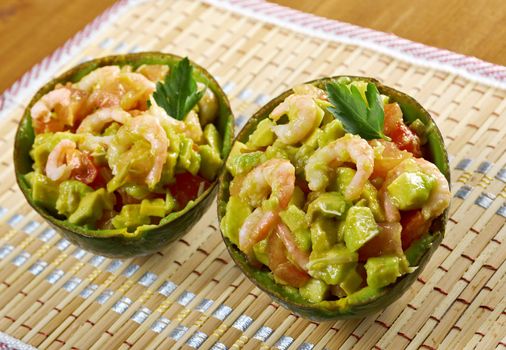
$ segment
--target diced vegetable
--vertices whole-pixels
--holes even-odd
[[[311,237],[309,229],[309,224],[306,220],[305,212],[293,205],[290,205],[286,210],[279,213],[280,216],[285,225],[288,227],[294,236],[296,245],[298,246],[298,248],[304,251],[309,251],[311,248]]]
[[[223,218],[221,222],[221,229],[225,237],[229,238],[234,244],[238,245],[239,241],[238,237],[239,231],[246,218],[251,214],[251,209],[248,204],[240,199],[239,197],[231,196],[227,204],[226,209],[226,214]]]
[[[211,146],[207,145],[199,146],[199,151],[201,158],[201,163],[199,173],[207,180],[211,181],[216,177],[218,172],[221,167],[222,163],[219,153],[214,150]]]
[[[203,136],[205,141],[213,150],[219,154],[220,154],[222,146],[222,144],[220,136],[218,131],[214,125],[215,124],[207,124],[204,129],[203,132]]]
[[[68,180],[63,182],[59,185],[58,192],[58,198],[55,207],[59,214],[69,216],[76,211],[82,198],[88,193],[93,192],[92,188],[81,182],[76,180]]]
[[[368,258],[365,267],[367,274],[367,285],[374,288],[379,288],[384,287],[395,282],[397,278],[406,272],[407,266],[404,266],[407,262],[400,257],[391,255],[386,255],[384,256]]]
[[[354,252],[356,251],[375,236],[379,234],[379,229],[377,224],[371,211],[368,207],[361,207],[355,206],[350,208],[346,217],[346,225],[344,231],[344,239],[347,248]]]
[[[308,221],[313,221],[315,217],[322,216],[327,217],[331,217],[339,219],[343,217],[348,209],[349,205],[345,200],[342,194],[337,192],[327,192],[321,194],[313,201],[309,204],[307,212],[307,217]]]
[[[54,210],[58,197],[58,185],[51,180],[47,177],[37,172],[33,172],[29,179],[31,187],[32,193],[32,198],[35,203],[49,210]]]
[[[268,250],[267,252],[268,246],[267,238],[256,243],[253,247],[253,251],[255,255],[255,257],[258,261],[267,266],[269,265]]]
[[[151,217],[164,217],[166,214],[166,204],[164,200],[160,198],[156,198],[158,199],[149,200],[151,199],[145,199],[141,201],[139,214],[142,216]]]
[[[299,289],[299,291],[302,297],[311,303],[317,303],[323,301],[327,294],[328,294],[329,288],[327,284],[321,280],[312,278],[308,283]]]
[[[435,181],[432,177],[428,176],[421,172],[405,172],[395,179],[387,188],[390,197],[394,205],[401,210],[412,210],[421,208],[428,199]]]
[[[228,170],[233,176],[237,176],[241,174],[246,174],[262,162],[264,156],[262,152],[258,151],[256,152],[244,153],[240,153],[236,155],[230,155],[226,165]]]
[[[271,119],[267,118],[259,122],[255,130],[249,137],[247,144],[248,148],[256,149],[272,145],[275,139],[275,135],[271,128],[276,125]]]
[[[68,217],[68,221],[73,224],[80,225],[94,225],[99,218],[103,215],[104,210],[112,210],[114,203],[114,197],[104,189],[101,188],[93,192],[87,193],[81,200],[76,210]]]
[[[329,218],[320,217],[312,222],[310,230],[312,246],[312,250],[318,252],[329,250],[337,241],[338,232],[335,221]]]

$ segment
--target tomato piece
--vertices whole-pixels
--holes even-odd
[[[388,171],[392,169],[404,160],[412,156],[409,152],[400,150],[395,143],[382,140],[374,140],[369,143],[374,147],[374,143],[380,143],[383,148],[383,151],[380,158],[375,158],[373,174],[372,173],[371,178],[379,177],[384,179],[387,175]]]
[[[98,173],[97,167],[94,163],[92,158],[89,154],[75,150],[70,156],[68,163],[71,167],[71,177],[86,184],[92,184],[96,178]]]
[[[208,188],[211,183],[205,179],[197,175],[193,175],[188,172],[183,173],[175,175],[175,182],[169,186],[169,190],[176,200],[180,208],[184,208],[190,200],[194,200],[198,197],[199,187],[203,184],[204,190]]]
[[[275,276],[285,282],[289,285],[298,288],[303,286],[310,280],[310,276],[287,259],[287,250],[283,242],[276,232],[272,232],[268,238],[268,247],[269,267]]]
[[[369,258],[389,254],[400,255],[403,253],[401,239],[402,225],[396,222],[397,223],[380,223],[379,225],[380,233],[369,241],[359,249],[359,261],[365,261]]]
[[[409,211],[405,211],[401,212],[401,219],[402,231],[401,236],[403,249],[407,249],[411,244],[411,243],[419,238],[424,234],[428,232],[432,222],[432,220],[426,221],[423,217],[421,210],[413,210]]]
[[[421,157],[421,146],[419,137],[411,130],[407,127],[402,118],[402,111],[397,103],[392,103],[384,106],[384,133],[391,138],[393,142],[397,145],[400,150],[405,150],[412,153],[416,157]]]

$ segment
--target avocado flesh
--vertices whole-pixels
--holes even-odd
[[[27,107],[19,124],[15,139],[14,152],[14,162],[17,182],[29,204],[37,211],[58,231],[71,242],[83,248],[98,254],[113,257],[127,257],[150,254],[157,251],[169,243],[176,240],[188,231],[212,203],[213,195],[217,189],[217,179],[203,192],[201,196],[180,211],[172,213],[166,216],[160,225],[148,225],[139,228],[134,232],[129,232],[125,229],[95,230],[71,223],[67,220],[61,220],[57,217],[40,202],[35,201],[31,195],[30,183],[24,176],[32,171],[33,161],[30,157],[30,153],[35,136],[31,121],[30,110],[34,103],[51,90],[58,84],[64,84],[68,82],[77,82],[84,76],[99,67],[110,65],[131,65],[134,69],[143,64],[162,64],[173,66],[182,58],[174,55],[155,52],[145,52],[125,55],[104,57],[80,64],[42,87],[35,95]],[[234,118],[227,98],[213,77],[201,67],[193,63],[195,80],[203,83],[213,90],[219,102],[218,116],[215,125],[222,138],[219,151],[222,159],[226,158],[232,145]]]
[[[394,284],[381,288],[365,287],[342,299],[331,301],[323,301],[316,303],[310,303],[299,294],[290,291],[276,283],[268,271],[255,268],[250,265],[243,253],[225,237],[225,243],[234,260],[253,283],[263,290],[279,303],[293,312],[309,319],[317,321],[360,318],[370,315],[386,307],[401,296],[417,278],[442,239],[448,210],[442,216],[435,220],[429,235],[432,239],[430,244],[422,244],[417,251],[417,262],[413,266],[417,266],[416,270],[399,278]],[[430,126],[427,140],[428,159],[435,163],[448,180],[450,176],[448,159],[440,133],[428,113],[412,98],[393,89],[382,85],[374,79],[358,77],[351,77],[351,79],[373,82],[377,85],[381,94],[389,96],[390,101],[399,103],[403,111],[405,120],[408,124],[419,118],[425,125]],[[259,121],[266,118],[272,109],[287,97],[292,91],[287,91],[263,107],[251,118],[238,135],[237,141],[247,142],[249,136]],[[228,197],[228,186],[232,177],[224,170],[221,176],[220,188],[218,196],[218,213],[221,219],[225,213],[225,208]],[[313,82],[317,87],[324,88],[326,83],[339,77],[332,77]],[[410,253],[408,248],[406,255],[409,260]],[[416,240],[411,247],[417,246]]]

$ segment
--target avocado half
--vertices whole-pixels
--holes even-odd
[[[149,254],[155,252],[184,235],[197,222],[212,203],[217,187],[217,178],[205,192],[192,203],[188,204],[183,210],[169,214],[162,220],[160,225],[147,227],[138,230],[134,233],[128,232],[124,229],[116,230],[90,230],[57,218],[32,200],[30,188],[23,175],[31,171],[33,162],[29,154],[35,138],[30,111],[31,107],[44,95],[53,89],[57,83],[78,82],[83,76],[100,67],[110,65],[130,65],[135,68],[143,64],[160,64],[173,66],[183,58],[170,54],[155,52],[145,52],[122,55],[109,56],[92,60],[81,64],[71,69],[45,85],[37,92],[25,110],[17,130],[14,147],[14,161],[16,180],[28,203],[57,231],[71,242],[94,253],[110,257],[124,258]],[[203,68],[192,62],[194,79],[207,85],[215,94],[219,102],[219,115],[215,124],[223,139],[221,153],[224,160],[232,147],[234,119],[228,99],[216,80]]]
[[[264,267],[260,269],[251,266],[246,257],[222,232],[222,236],[229,252],[235,262],[252,282],[269,295],[277,302],[294,313],[306,318],[316,321],[335,320],[361,318],[382,310],[399,298],[417,278],[443,239],[449,209],[435,220],[430,230],[433,243],[421,245],[422,251],[417,252],[418,260],[415,271],[402,277],[394,284],[378,290],[367,287],[346,298],[335,301],[325,301],[315,304],[311,304],[301,297],[297,290],[285,287],[275,282],[269,270]],[[419,118],[427,127],[428,133],[428,142],[424,151],[424,157],[435,164],[450,182],[449,161],[442,136],[434,121],[426,110],[413,98],[401,92],[382,84],[378,80],[366,77],[350,76],[336,76],[307,82],[325,90],[325,85],[340,78],[347,77],[354,81],[361,81],[372,82],[377,86],[380,93],[389,96],[391,100],[399,104],[403,112],[405,121],[409,123]],[[253,132],[260,121],[267,118],[272,110],[294,91],[288,90],[266,104],[252,116],[236,137],[236,141],[247,142],[249,135]],[[226,212],[226,207],[229,197],[229,187],[232,176],[224,166],[220,178],[220,183],[218,195],[218,214],[220,223]]]

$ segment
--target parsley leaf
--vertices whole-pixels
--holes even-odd
[[[341,83],[330,83],[325,86],[332,106],[328,110],[333,114],[335,118],[341,121],[346,131],[353,134],[358,134],[363,138],[369,140],[382,138],[389,141],[389,138],[384,135],[384,115],[383,102],[375,84],[368,82],[365,94],[368,103],[366,103],[356,86],[352,85],[350,87]]]
[[[182,120],[188,113],[198,102],[204,94],[205,89],[198,91],[197,86],[192,74],[193,68],[186,56],[173,67],[165,78],[163,83],[159,81],[156,85],[156,90],[153,94],[154,99],[158,105],[164,109],[171,117],[178,120]]]

